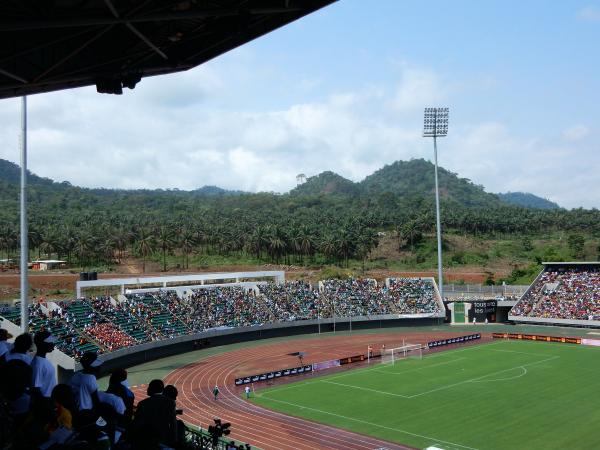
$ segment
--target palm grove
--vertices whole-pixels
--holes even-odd
[[[30,210],[29,246],[33,257],[56,257],[83,268],[114,265],[129,254],[139,258],[144,267],[149,259],[160,260],[163,270],[167,269],[168,256],[175,256],[180,267],[187,268],[193,255],[221,255],[236,259],[251,258],[256,261],[291,264],[335,264],[346,267],[351,260],[364,262],[378,244],[381,231],[394,235],[399,249],[412,250],[435,232],[433,197],[433,171],[430,163],[421,159],[388,165],[356,184],[329,171],[313,177],[287,194],[263,193],[254,194],[205,189],[190,191],[84,189],[31,175],[29,192]],[[535,209],[509,205],[469,181],[442,169],[440,175],[442,194],[442,225],[446,233],[474,236],[506,236],[521,239],[525,246],[530,236],[554,230],[565,230],[575,253],[582,251],[584,235],[598,236],[600,217],[598,210]],[[10,259],[18,253],[18,167],[0,159],[0,253]]]

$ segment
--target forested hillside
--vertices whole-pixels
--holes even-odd
[[[423,159],[388,165],[357,184],[330,172],[312,178],[288,194],[230,192],[212,188],[190,191],[85,189],[32,176],[30,190],[30,248],[35,255],[64,258],[81,267],[110,266],[126,254],[135,256],[144,263],[150,259],[159,260],[164,268],[175,259],[184,267],[192,260],[214,261],[216,257],[237,261],[307,264],[336,264],[344,266],[353,261],[363,264],[403,264],[417,267],[434,266],[434,239],[435,227],[432,165]],[[534,209],[508,205],[469,181],[443,169],[439,173],[442,194],[442,222],[446,240],[448,264],[489,264],[495,258],[503,258],[515,268],[528,260],[593,257],[600,232],[600,213],[596,210]],[[16,254],[18,246],[18,167],[0,160],[0,254],[4,257]],[[458,238],[508,242],[513,250],[470,250],[476,244],[458,244]],[[376,261],[368,261],[381,241],[393,238],[394,248]]]
[[[558,204],[547,199],[539,197],[530,193],[518,192],[509,192],[497,194],[501,201],[510,204],[532,208],[547,209],[557,209],[561,207]]]

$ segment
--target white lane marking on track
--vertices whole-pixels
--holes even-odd
[[[510,368],[494,372],[478,377],[462,381],[434,389],[410,396],[407,398],[415,398],[424,395],[443,390],[448,389],[452,387],[479,380],[486,377],[502,373],[519,368],[520,367],[525,367],[543,363],[552,360],[560,358],[560,356],[553,356],[539,361],[517,366]]]
[[[268,400],[293,406],[297,408],[302,408],[324,414],[348,420],[383,429],[389,430],[432,441],[432,443],[437,442],[442,443],[447,445],[451,445],[470,450],[478,450],[475,448],[451,442],[433,438],[428,436],[422,435],[397,428],[390,427],[380,424],[366,421],[352,417],[350,417],[310,407],[299,405],[294,403],[276,399],[263,395],[263,398],[267,398]]]

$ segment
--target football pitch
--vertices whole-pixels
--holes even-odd
[[[397,360],[394,365],[377,363],[367,367],[324,376],[317,376],[294,383],[258,390],[252,401],[262,406],[285,413],[418,448],[433,446],[447,450],[538,449],[600,449],[600,349],[586,346],[555,343],[498,340],[494,342],[424,355],[422,359]]]

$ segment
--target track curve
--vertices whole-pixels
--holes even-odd
[[[368,344],[377,348],[384,344],[390,348],[406,339],[413,343],[422,343],[432,336],[419,333],[384,333],[373,335],[338,336],[319,339],[296,340],[241,349],[216,355],[174,370],[164,380],[165,384],[173,384],[179,389],[178,406],[184,410],[183,421],[206,429],[217,417],[231,423],[232,438],[266,450],[371,450],[384,448],[390,450],[404,450],[412,448],[330,426],[290,416],[260,407],[244,400],[241,388],[234,386],[235,377],[298,365],[298,359],[288,354],[298,351],[305,351],[311,358],[307,363],[364,353]],[[221,392],[217,401],[213,398],[212,389],[217,384]],[[143,385],[136,388],[136,399],[145,396]],[[461,333],[445,333],[437,337],[450,337]]]

